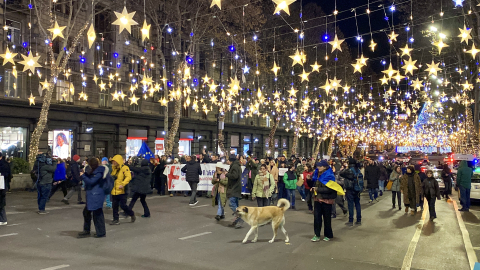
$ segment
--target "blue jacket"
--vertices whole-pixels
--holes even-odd
[[[104,178],[109,172],[107,166],[100,166],[91,174],[82,174],[81,179],[85,185],[87,210],[92,211],[102,208],[105,198],[105,194],[102,186],[104,182]]]
[[[57,164],[57,167],[55,171],[53,180],[54,182],[66,180],[66,168],[65,163],[61,162],[63,163]]]

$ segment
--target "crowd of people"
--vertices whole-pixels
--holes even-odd
[[[429,206],[430,220],[436,219],[435,202],[443,197],[448,200],[454,186],[460,190],[461,211],[469,211],[471,181],[473,170],[466,161],[460,161],[455,178],[448,164],[441,166],[441,175],[445,188],[442,193],[432,170],[402,162],[364,160],[360,161],[354,158],[328,160],[292,157],[288,161],[285,157],[258,159],[241,155],[230,155],[227,160],[216,155],[210,156],[204,153],[198,155],[184,156],[180,159],[164,156],[157,156],[149,160],[136,157],[129,159],[125,164],[123,156],[83,159],[76,155],[66,160],[56,159],[40,153],[31,174],[38,194],[38,214],[47,214],[46,204],[60,188],[63,193],[62,203],[68,204],[72,196],[77,193],[79,204],[86,204],[83,211],[84,227],[78,238],[91,237],[91,222],[93,218],[97,238],[106,237],[104,207],[113,209],[112,225],[120,225],[120,214],[130,218],[130,222],[135,222],[136,216],[133,209],[139,198],[144,210],[142,218],[149,218],[151,213],[146,201],[147,195],[155,192],[161,196],[168,195],[172,197],[176,195],[190,196],[189,205],[193,206],[198,203],[197,196],[205,196],[212,199],[212,205],[217,208],[215,219],[219,221],[225,218],[227,202],[234,216],[241,199],[256,201],[258,207],[274,206],[279,199],[284,198],[290,202],[291,210],[296,210],[296,194],[300,195],[299,201],[306,202],[309,214],[313,214],[314,224],[314,236],[311,241],[321,241],[321,230],[323,226],[325,242],[333,239],[332,218],[337,218],[337,205],[348,218],[345,226],[358,226],[362,225],[361,193],[368,191],[369,199],[368,204],[378,202],[378,198],[386,195],[386,190],[391,191],[393,209],[402,210],[402,199],[406,214],[415,215],[419,208],[423,211],[424,200]],[[168,191],[167,180],[164,170],[168,164],[184,164],[181,169],[191,189],[179,192]],[[214,163],[216,168],[211,179],[212,191],[196,191],[202,174],[201,164]],[[0,225],[6,225],[5,202],[5,188],[0,193]],[[7,165],[0,154],[0,174],[6,178],[11,174]],[[244,220],[235,215],[230,227],[243,228]],[[327,185],[330,180],[340,185],[344,192],[340,192]],[[247,182],[242,185],[242,178],[246,174]],[[83,189],[86,199],[84,203],[82,193]],[[128,196],[132,200],[127,204]]]

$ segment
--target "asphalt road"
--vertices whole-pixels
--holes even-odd
[[[227,210],[227,220],[219,222],[213,220],[217,210],[211,206],[211,199],[200,198],[196,207],[188,207],[188,199],[183,197],[169,197],[151,196],[147,198],[152,217],[148,219],[140,218],[144,211],[138,201],[134,210],[138,220],[131,224],[128,219],[122,219],[119,226],[107,226],[107,237],[100,239],[90,238],[77,240],[76,235],[82,228],[83,220],[82,213],[83,205],[65,205],[60,202],[61,195],[57,193],[47,206],[48,215],[36,215],[36,193],[16,192],[7,195],[7,206],[8,226],[0,226],[0,269],[31,270],[137,269],[296,269],[353,269],[357,270],[402,269],[469,269],[465,246],[452,202],[437,201],[437,218],[434,223],[427,221],[423,224],[421,211],[414,217],[391,207],[391,194],[387,193],[376,203],[369,205],[366,194],[361,198],[363,226],[345,227],[346,218],[342,213],[333,222],[334,238],[329,242],[310,242],[313,232],[313,215],[307,213],[307,204],[297,199],[297,211],[287,210],[285,227],[290,237],[290,243],[285,243],[281,231],[273,244],[267,243],[272,236],[271,226],[266,226],[259,228],[259,239],[257,243],[241,243],[249,228],[235,229],[229,227],[231,210]],[[476,219],[467,222],[473,223],[470,234],[474,247],[480,247],[480,233],[476,233],[480,224],[480,211],[463,214]],[[254,202],[242,200],[241,205],[254,206]],[[110,221],[112,217],[111,210],[106,210],[106,220]],[[428,220],[427,212],[422,217]]]

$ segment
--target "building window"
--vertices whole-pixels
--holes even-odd
[[[6,19],[6,25],[8,26],[7,35],[7,40],[15,45],[20,45],[22,44],[21,35],[21,23],[19,22],[14,21]]]
[[[20,75],[17,74],[17,77],[14,76],[12,70],[5,70],[5,77],[4,79],[5,83],[4,87],[5,91],[5,96],[8,97],[12,97],[16,98],[20,97],[20,88],[18,84],[17,85],[18,79],[16,78]]]
[[[266,127],[271,127],[271,125],[270,120],[271,120],[269,116],[266,116]]]
[[[110,104],[109,99],[111,95],[109,89],[107,89],[105,90],[100,92],[99,95],[99,106],[102,107],[106,108],[110,107],[109,104]]]
[[[66,102],[73,102],[74,95],[75,90],[74,92],[73,84],[70,82],[61,80],[57,80],[56,87],[56,99],[57,101]]]
[[[26,158],[26,145],[25,141],[27,132],[27,128],[15,127],[0,127],[0,141],[1,151],[5,156],[10,157]]]

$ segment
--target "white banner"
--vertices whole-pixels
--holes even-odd
[[[282,176],[283,178],[283,176],[288,170],[288,168],[281,168],[277,169],[279,170],[279,176]]]
[[[5,188],[5,181],[4,176],[0,176],[0,190],[6,189]]]

